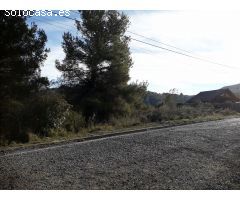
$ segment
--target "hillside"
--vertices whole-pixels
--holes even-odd
[[[227,88],[231,90],[236,96],[240,97],[240,84],[236,84],[234,85],[226,86],[221,89],[227,89]]]
[[[159,93],[148,91],[147,92],[147,93],[145,97],[144,102],[148,105],[156,106],[162,103],[167,93]],[[176,102],[179,103],[184,103],[192,97],[192,96],[187,95],[183,95],[181,92],[181,94],[177,94],[176,97]]]
[[[186,102],[189,103],[197,103],[201,102],[210,103],[217,103],[234,102],[239,102],[239,99],[230,89],[226,88],[224,89],[214,90],[201,92],[193,97]]]

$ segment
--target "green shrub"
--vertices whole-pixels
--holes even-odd
[[[174,120],[189,120],[201,117],[204,117],[218,115],[229,115],[234,114],[234,111],[233,111],[229,109],[217,109],[211,104],[206,103],[204,104],[200,104],[193,106],[188,105],[184,105],[180,107],[173,107],[166,105],[150,110],[147,116],[148,116],[149,121],[154,122]]]
[[[62,96],[54,92],[43,92],[45,93],[40,93],[31,99],[27,108],[26,120],[28,121],[27,123],[29,124],[32,132],[38,135],[43,136],[47,136],[51,128],[52,129],[58,129],[63,127],[66,119],[69,114],[71,106],[70,106]]]
[[[1,120],[0,133],[0,144],[11,143],[12,141],[21,142],[28,142],[29,138],[27,133],[27,129],[24,125],[23,112],[24,114],[24,104],[18,101],[14,100],[4,100],[6,101],[2,101],[0,107],[1,113],[0,122]]]
[[[158,122],[162,121],[162,117],[161,113],[159,109],[156,109],[152,111],[147,115],[148,120],[151,122]]]
[[[70,111],[66,117],[66,118],[63,125],[64,127],[67,131],[76,133],[80,131],[81,128],[85,127],[86,124],[85,121],[84,117],[79,113],[72,111]]]

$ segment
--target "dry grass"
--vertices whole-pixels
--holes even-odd
[[[29,133],[29,143],[19,143],[13,142],[8,145],[4,145],[0,148],[2,149],[12,147],[33,146],[31,145],[40,144],[57,143],[59,142],[90,137],[96,135],[108,134],[116,132],[120,132],[132,130],[135,130],[143,128],[160,126],[164,127],[167,126],[171,126],[187,124],[195,123],[200,122],[211,121],[218,120],[231,117],[239,117],[239,114],[237,115],[226,116],[222,114],[212,114],[214,115],[205,116],[201,116],[190,119],[188,118],[183,119],[167,120],[161,122],[149,123],[134,124],[130,123],[127,126],[127,122],[123,122],[123,118],[121,122],[123,125],[121,128],[120,123],[118,125],[100,124],[90,127],[86,128],[82,128],[78,133],[67,132],[63,130],[52,130],[48,137],[40,137],[32,133]]]

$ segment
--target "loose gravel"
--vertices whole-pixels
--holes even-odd
[[[0,189],[240,189],[240,118],[231,119],[181,126],[112,137],[55,146],[33,150],[29,149],[15,151],[5,155],[0,155]]]

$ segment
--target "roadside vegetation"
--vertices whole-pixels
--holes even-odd
[[[77,138],[86,137],[96,134],[149,126],[171,125],[220,119],[226,116],[238,115],[238,113],[227,108],[216,108],[213,104],[184,105],[187,96],[180,94],[174,89],[160,96],[147,91],[147,82],[130,82],[129,71],[132,65],[129,47],[130,38],[124,35],[129,25],[129,21],[127,16],[117,11],[83,11],[79,12],[82,22],[76,21],[76,28],[82,34],[76,37],[70,33],[64,33],[62,45],[65,55],[62,61],[56,60],[56,67],[62,74],[61,78],[55,82],[50,84],[49,80],[45,77],[41,77],[41,68],[50,50],[46,48],[47,37],[44,31],[39,29],[35,24],[28,26],[26,22],[26,17],[6,17],[3,11],[0,11],[0,92],[1,97],[0,108],[0,146],[9,146],[47,142]]]

